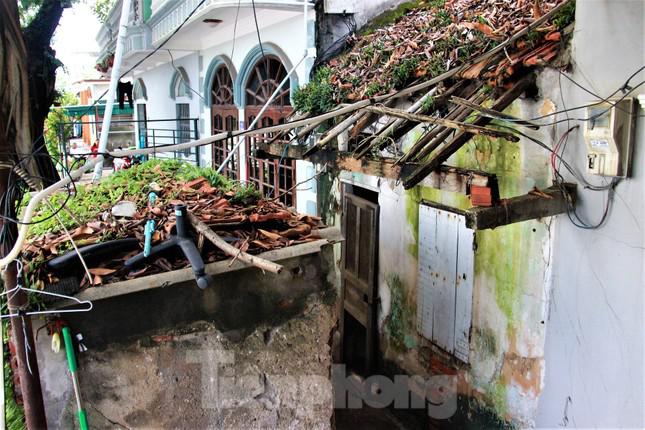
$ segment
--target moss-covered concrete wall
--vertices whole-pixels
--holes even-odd
[[[385,361],[412,374],[430,375],[452,369],[460,374],[460,391],[475,402],[468,402],[494,416],[524,426],[533,422],[542,385],[543,367],[544,323],[548,300],[551,239],[550,219],[529,221],[476,233],[470,363],[466,365],[448,357],[417,332],[418,258],[418,244],[419,203],[425,200],[461,209],[471,207],[467,195],[443,191],[421,185],[407,191],[393,181],[343,171],[334,186],[344,181],[379,191],[380,216],[378,285],[380,300],[379,318],[380,346]],[[501,199],[526,193],[535,186],[542,187],[550,184],[549,156],[543,149],[528,141],[514,143],[503,140],[479,137],[470,141],[448,161],[450,165],[487,171],[498,175]],[[533,117],[553,109],[553,102],[516,101],[507,112],[522,117]],[[548,142],[549,136],[542,132],[538,137]],[[413,131],[407,137],[412,140],[420,133]]]

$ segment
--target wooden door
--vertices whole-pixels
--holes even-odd
[[[343,219],[342,226],[345,239],[342,249],[342,283],[343,309],[341,325],[343,329],[343,338],[345,337],[344,312],[348,313],[365,328],[365,344],[361,346],[364,350],[364,373],[369,374],[373,369],[376,350],[377,329],[376,324],[378,299],[376,278],[377,274],[378,248],[378,226],[379,208],[376,204],[352,194],[345,194],[343,198]]]
[[[211,108],[211,134],[215,134],[226,131],[236,131],[238,128],[238,110],[235,106],[213,105]],[[218,168],[231,153],[236,142],[236,138],[229,138],[212,144],[212,162],[214,167]],[[232,179],[239,180],[239,147],[235,154],[230,158],[222,172],[225,175]]]
[[[286,157],[276,158],[257,158],[256,154],[259,143],[272,140],[274,133],[253,134],[246,138],[247,152],[247,169],[249,181],[253,182],[264,196],[271,197],[280,196],[279,200],[287,206],[295,206],[295,186],[296,182],[295,171],[295,160]],[[288,115],[292,112],[292,107],[271,107],[265,110],[256,128],[265,127],[284,123]],[[247,124],[251,124],[261,109],[260,107],[247,107],[245,111]]]

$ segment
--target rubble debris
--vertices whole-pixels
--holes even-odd
[[[151,243],[155,245],[168,239],[175,226],[174,204],[183,202],[194,216],[213,230],[224,241],[242,252],[253,255],[266,251],[320,239],[315,230],[323,226],[319,218],[298,214],[275,199],[262,199],[255,189],[231,182],[210,169],[186,168],[174,160],[163,161],[153,160],[116,173],[98,185],[79,187],[75,196],[66,207],[78,213],[68,215],[66,223],[72,237],[79,247],[115,239],[137,238],[140,249],[112,254],[90,268],[94,284],[104,284],[187,267],[188,263],[182,255],[170,253],[132,271],[124,269],[124,261],[143,250],[145,225],[148,220],[154,220],[156,226]],[[59,275],[48,269],[45,263],[52,258],[63,254],[71,249],[69,238],[55,223],[35,230],[39,235],[30,237],[23,249],[23,258],[29,262],[29,280],[32,286],[41,287],[60,281]],[[93,213],[87,213],[88,200],[109,201],[104,194],[130,200],[138,208],[131,218],[118,218],[112,215],[110,203],[96,204]],[[202,240],[201,253],[205,263],[228,259],[230,255]],[[155,205],[149,204],[145,190],[153,180],[160,186]],[[77,265],[82,285],[87,286],[90,282],[83,274],[81,265]],[[35,219],[41,219],[49,213],[44,207]],[[82,219],[82,225],[74,225],[73,219]],[[60,204],[66,196],[58,195],[56,201]]]
[[[136,214],[137,208],[136,203],[129,201],[120,201],[114,206],[113,206],[111,211],[113,216],[116,217],[132,218]]]

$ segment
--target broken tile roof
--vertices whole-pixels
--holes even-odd
[[[400,89],[414,81],[427,80],[460,65],[490,50],[566,0],[448,0],[441,6],[436,6],[437,1],[420,2],[419,7],[409,12],[395,23],[354,38],[352,50],[328,62],[331,69],[330,81],[336,87],[335,96],[337,102],[350,101],[386,93],[394,89]],[[485,63],[472,66],[462,77],[469,78],[483,77],[490,86],[502,86],[520,68],[546,64],[555,58],[560,46],[560,31],[567,22],[567,17],[556,16],[529,33],[527,37],[505,49],[505,59],[489,69]],[[570,9],[559,14],[573,14]]]

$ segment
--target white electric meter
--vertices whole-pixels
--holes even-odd
[[[584,136],[587,147],[587,171],[591,174],[616,177],[626,177],[630,176],[632,149],[635,131],[636,107],[634,98],[625,98],[621,100],[610,100],[611,103],[602,103],[587,108],[587,116],[589,120],[585,122]]]

